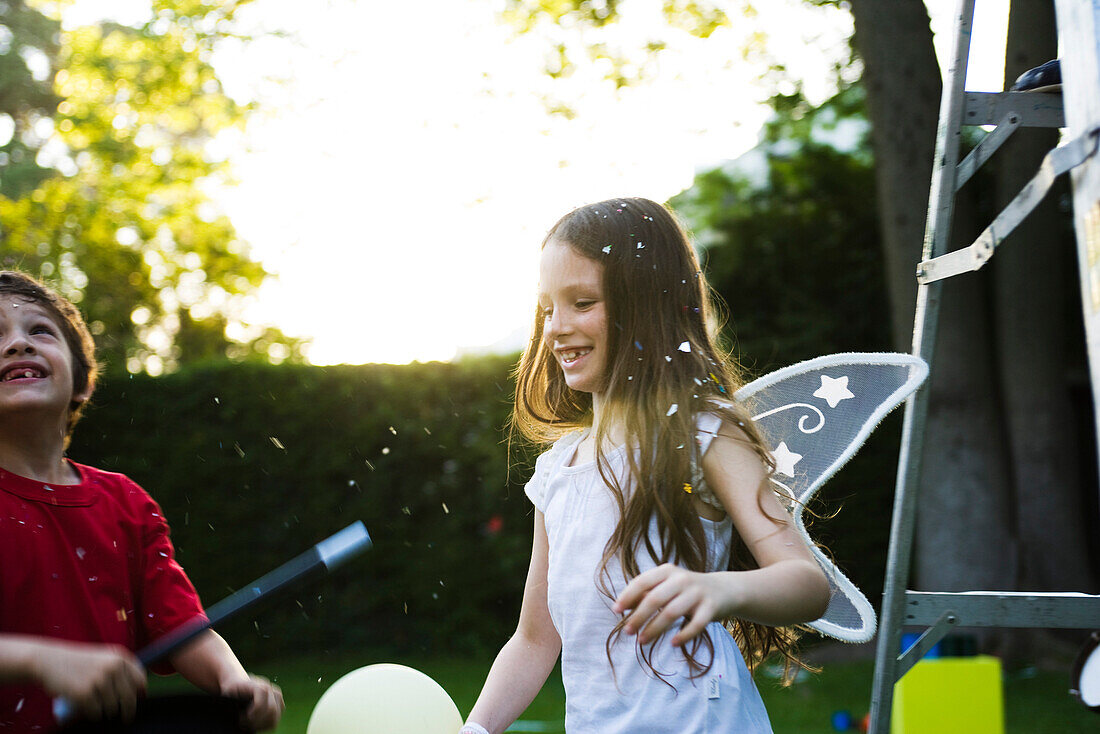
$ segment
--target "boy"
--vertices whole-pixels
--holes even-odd
[[[51,698],[66,697],[83,718],[132,717],[145,687],[145,673],[132,653],[202,611],[196,592],[175,558],[167,524],[154,500],[127,477],[77,464],[63,457],[71,432],[95,387],[94,343],[75,306],[24,273],[0,271],[0,728],[29,731],[53,728]],[[275,728],[284,706],[280,690],[264,678],[249,675],[222,638],[209,629],[170,659],[163,672],[176,671],[205,691],[248,701],[242,723],[255,730]]]

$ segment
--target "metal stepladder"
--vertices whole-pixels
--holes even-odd
[[[1044,197],[1057,175],[1073,171],[1075,217],[1093,398],[1100,401],[1100,154],[1100,0],[1055,0],[1063,59],[1064,95],[1028,92],[968,93],[964,90],[975,0],[958,0],[952,62],[943,88],[922,260],[917,270],[918,286],[912,353],[923,358],[932,368],[943,278],[980,269],[1001,242]],[[886,734],[890,731],[895,683],[954,627],[1100,628],[1100,596],[1064,593],[996,592],[920,592],[908,590],[923,439],[928,408],[927,386],[908,399],[906,404],[876,655],[870,715],[870,734]],[[969,247],[947,252],[956,192],[1020,126],[1067,127],[1071,140],[1049,152],[1035,176]],[[959,142],[962,125],[997,125],[965,159],[959,163]],[[903,626],[924,627],[924,631],[907,653],[899,655]],[[1099,422],[1100,405],[1094,405]]]

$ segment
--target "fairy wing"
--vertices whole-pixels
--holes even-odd
[[[880,353],[841,353],[805,361],[771,373],[741,388],[734,398],[746,406],[768,443],[777,466],[771,481],[792,499],[789,506],[795,525],[830,578],[833,592],[826,614],[808,625],[821,633],[849,642],[866,642],[873,637],[876,626],[873,608],[860,590],[811,542],[803,520],[803,511],[820,487],[858,450],[881,419],[920,385],[929,372],[925,361],[911,355]]]

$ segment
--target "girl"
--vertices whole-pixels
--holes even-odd
[[[561,653],[566,702],[566,730],[571,734],[630,732],[771,732],[767,716],[748,667],[775,649],[792,661],[793,636],[781,627],[814,620],[825,612],[830,592],[826,578],[767,482],[773,461],[746,413],[728,400],[739,383],[716,347],[707,286],[688,238],[667,209],[646,199],[616,199],[576,209],[554,224],[542,246],[538,310],[532,337],[518,367],[513,432],[553,446],[539,457],[526,491],[535,506],[534,543],[517,630],[497,656],[463,733],[502,733],[535,697]]]

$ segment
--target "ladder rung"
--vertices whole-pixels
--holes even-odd
[[[1006,592],[973,591],[957,593],[909,591],[905,592],[906,609],[905,624],[928,626],[934,624],[945,611],[952,611],[957,617],[957,626],[1014,628],[1089,629],[1100,628],[1100,596],[1076,593]]]
[[[965,96],[965,109],[963,125],[996,125],[1011,112],[1019,115],[1021,124],[1026,127],[1065,127],[1062,94],[1027,92],[1004,92],[1000,93],[968,92]]]

